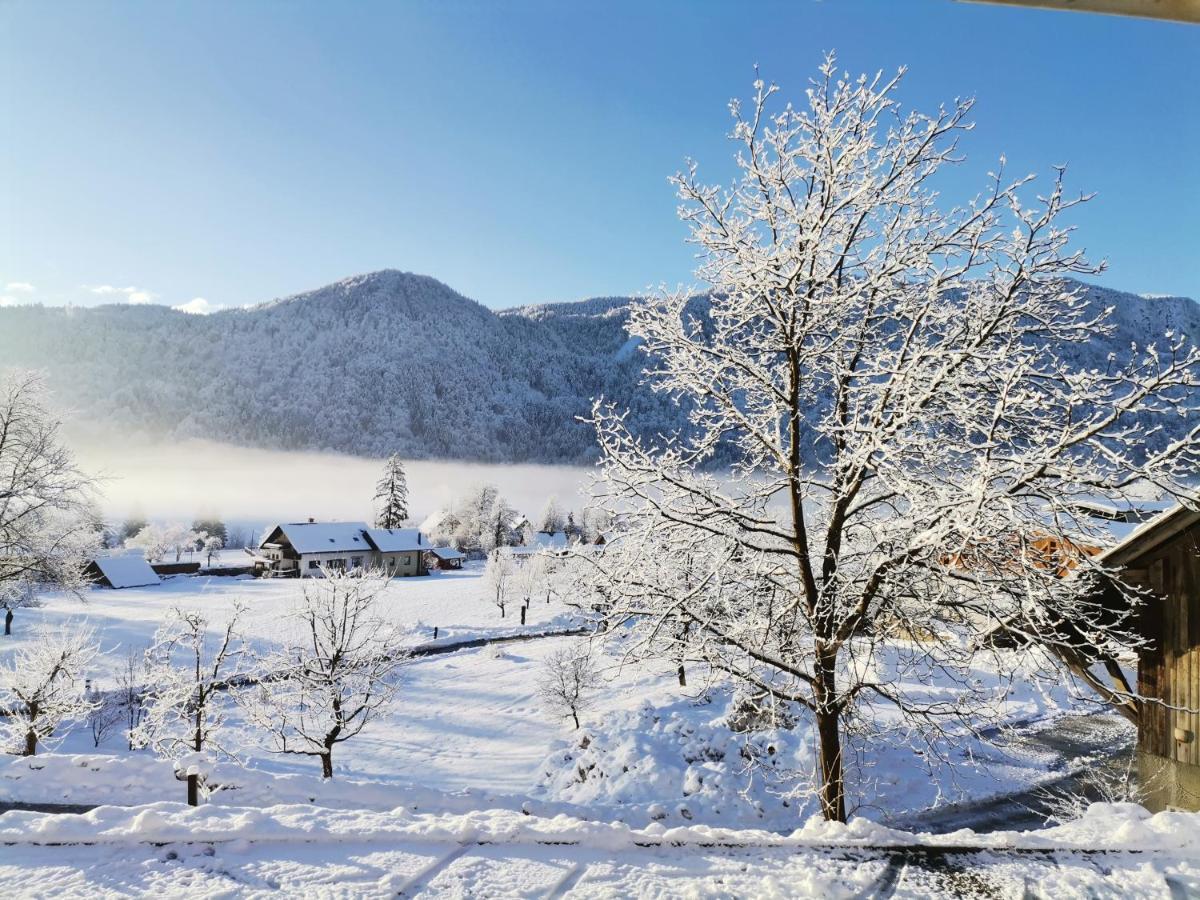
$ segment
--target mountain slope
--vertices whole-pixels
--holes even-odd
[[[388,270],[346,279],[318,290],[244,309],[199,318],[156,306],[112,306],[83,309],[17,307],[0,309],[0,360],[2,364],[45,369],[61,399],[81,417],[139,433],[167,437],[205,437],[258,447],[327,450],[379,456],[396,450],[406,456],[502,461],[585,462],[595,457],[591,432],[577,417],[587,414],[592,397],[605,396],[632,409],[631,420],[646,437],[679,427],[684,415],[674,402],[639,385],[643,359],[624,330],[630,299],[604,298],[494,312],[428,277]],[[1115,306],[1113,337],[1071,348],[1070,363],[1101,368],[1110,353],[1125,356],[1132,341],[1142,345],[1171,329],[1200,339],[1200,306],[1185,298],[1146,298],[1100,288],[1089,288],[1089,300],[1099,306]]]

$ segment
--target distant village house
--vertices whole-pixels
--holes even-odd
[[[260,544],[257,553],[267,574],[300,577],[319,576],[324,570],[341,571],[377,569],[395,578],[428,574],[424,555],[433,548],[420,530],[413,528],[387,529],[370,527],[364,522],[309,522],[279,524],[272,528]]]

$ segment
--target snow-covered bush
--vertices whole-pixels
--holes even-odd
[[[806,726],[738,732],[729,725],[741,702],[728,689],[713,693],[711,701],[683,699],[670,704],[606,713],[602,727],[585,728],[581,735],[560,743],[543,763],[538,791],[545,798],[588,806],[627,807],[627,815],[643,814],[653,819],[794,828],[804,807],[788,796],[795,771],[812,769],[811,734]],[[762,760],[762,765],[748,766],[751,757]]]
[[[60,736],[60,726],[66,721],[86,718],[96,705],[84,692],[84,674],[98,651],[94,630],[87,626],[69,622],[58,626],[38,625],[26,643],[21,646],[0,669],[0,708],[9,714],[0,719],[0,737],[6,751],[27,756],[33,756],[39,747]]]

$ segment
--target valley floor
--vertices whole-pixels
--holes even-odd
[[[10,896],[185,892],[192,896],[273,894],[505,896],[808,895],[893,891],[896,896],[933,896],[959,878],[961,850],[949,861],[874,850],[787,845],[786,838],[814,812],[808,797],[787,791],[788,778],[811,769],[812,743],[806,724],[752,736],[774,747],[778,772],[747,770],[742,755],[748,738],[725,724],[737,695],[720,679],[680,688],[671,665],[632,664],[602,650],[604,683],[578,732],[546,710],[537,693],[546,656],[582,638],[556,634],[579,626],[573,610],[557,602],[533,601],[524,627],[512,608],[503,619],[485,595],[479,568],[391,582],[384,599],[386,615],[402,625],[409,646],[426,648],[496,638],[522,639],[415,658],[402,671],[402,690],[387,714],[335,753],[335,779],[322,783],[316,761],[272,754],[232,707],[225,740],[239,760],[218,765],[211,779],[222,786],[198,812],[177,806],[184,792],[171,763],[128,748],[116,732],[95,746],[87,728],[75,727],[52,753],[0,759],[0,803],[105,805],[84,817],[8,812],[1,816],[0,877]],[[945,748],[955,766],[931,766],[903,745],[880,741],[862,746],[863,764],[849,775],[860,823],[893,822],[918,832],[972,824],[971,805],[1022,792],[1069,776],[1129,740],[1123,724],[1101,719],[1095,742],[1065,751],[1033,738],[986,743],[964,731]],[[140,653],[171,606],[203,609],[218,630],[238,599],[250,607],[243,626],[248,643],[263,650],[279,640],[301,583],[289,580],[177,578],[153,588],[90,591],[86,602],[51,596],[43,608],[19,611],[15,636],[0,640],[0,659],[28,638],[35,622],[84,618],[96,628],[105,654],[92,676],[99,687],[110,688],[129,648]],[[1188,863],[1126,854],[1118,857],[973,858],[966,869],[987,868],[984,883],[1008,888],[1032,881],[1049,886],[1069,876],[1104,893],[1126,879],[1146,896],[1164,896],[1165,879],[1194,877]],[[1080,711],[1065,689],[1042,693],[1018,681],[1006,688],[1005,717],[1027,735]],[[276,823],[286,818],[393,816],[408,824],[385,839],[298,837]],[[586,836],[632,828],[655,844],[664,833],[686,835],[680,847],[647,846],[626,834],[618,855]],[[182,815],[235,816],[226,841],[176,827]],[[587,832],[570,847],[513,838],[538,824]],[[713,847],[704,828],[737,829],[729,847]],[[409,829],[414,817],[441,817],[432,829]],[[499,834],[480,826],[479,816],[505,819]],[[108,822],[121,839],[92,845]],[[1005,685],[999,673],[981,668],[977,677]],[[1001,814],[990,827],[1028,827],[1032,822],[1007,823]],[[260,833],[246,822],[271,825]]]

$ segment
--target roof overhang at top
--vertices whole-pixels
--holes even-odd
[[[1200,522],[1200,511],[1179,505],[1140,525],[1123,540],[1097,557],[1098,562],[1111,566],[1124,566],[1134,562],[1148,553]]]
[[[1183,22],[1200,23],[1200,0],[964,0],[968,2],[1033,7],[1057,10],[1063,10],[1159,19]]]

